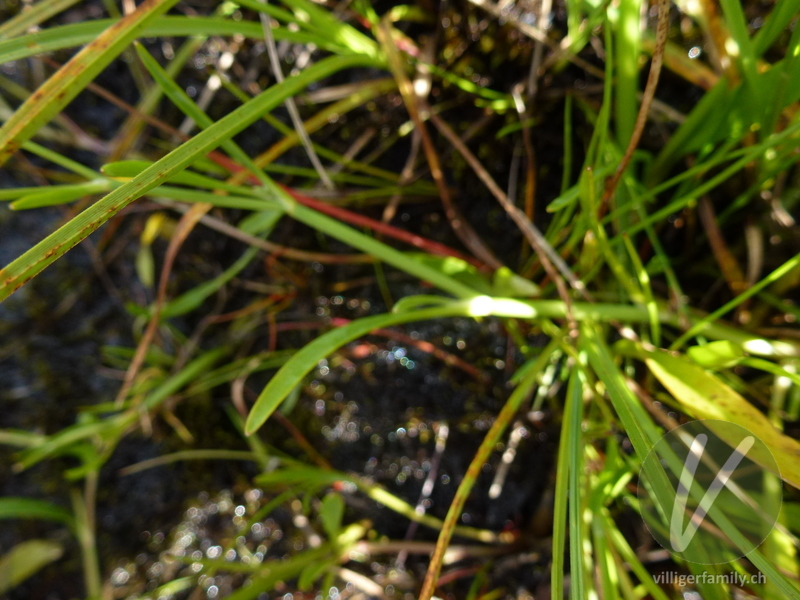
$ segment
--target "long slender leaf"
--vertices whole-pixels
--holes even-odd
[[[77,3],[80,0],[41,0],[35,4],[22,12],[0,25],[0,38],[10,38],[24,32],[30,28],[34,27],[51,17]]]
[[[477,295],[475,290],[460,283],[423,263],[408,259],[408,256],[334,219],[301,205],[268,178],[236,143],[230,140],[223,144],[224,148],[237,160],[259,178],[263,184],[264,199],[269,200],[276,194],[282,199],[284,207],[290,216],[367,253],[413,275],[435,284],[442,289],[459,297],[469,297]],[[202,128],[209,128],[213,121],[168,77],[164,71],[142,46],[137,45],[137,51],[148,70],[167,95],[187,116],[191,118]]]
[[[74,526],[74,520],[72,515],[68,510],[46,501],[29,498],[7,497],[0,497],[0,520],[5,519],[38,519],[59,522],[70,526]]]
[[[791,21],[797,15],[798,7],[794,0],[778,0],[778,1],[764,24],[757,32],[752,41],[753,51],[758,56],[763,55],[776,40],[776,39],[788,29]]]
[[[279,105],[285,98],[298,92],[312,82],[345,68],[369,64],[368,60],[359,56],[344,56],[327,58],[264,92],[217,122],[154,164],[132,180],[116,189],[0,271],[0,300],[4,299],[98,228],[123,208],[185,168],[251,124],[263,114]]]
[[[554,506],[553,511],[553,543],[552,548],[553,556],[551,564],[551,600],[563,600],[564,596],[565,566],[565,554],[567,546],[567,528],[570,517],[568,512],[570,485],[573,466],[571,462],[572,448],[576,441],[575,436],[580,437],[580,428],[574,430],[575,395],[568,393],[563,415],[557,460]],[[578,402],[583,400],[578,396]]]
[[[583,516],[585,508],[583,493],[583,481],[584,477],[582,431],[581,426],[583,418],[583,376],[576,367],[571,374],[567,391],[568,399],[562,426],[569,430],[567,453],[570,467],[568,478],[570,553],[571,592],[573,598],[589,598],[588,591],[590,580],[587,576],[588,565],[585,550],[586,537]]]
[[[43,84],[12,116],[0,129],[0,167],[4,164],[19,148],[58,113],[117,56],[128,46],[145,24],[167,11],[178,0],[145,0],[136,10],[104,31]]]
[[[49,28],[44,31],[17,37],[9,40],[0,41],[0,64],[44,53],[88,44],[106,29],[119,21],[112,19],[100,19],[84,23],[79,23]],[[249,39],[259,40],[263,38],[263,31],[259,22],[237,21],[220,17],[200,17],[162,16],[138,31],[137,38],[158,37],[186,37],[206,35],[241,35]],[[275,33],[276,40],[302,44],[313,43],[324,49],[337,53],[347,53],[347,49],[318,35],[302,32],[294,32],[284,28],[276,28]]]
[[[557,342],[552,341],[537,358],[529,361],[532,365],[510,395],[472,459],[451,503],[429,564],[422,590],[419,596],[420,600],[430,600],[442,566],[445,552],[450,543],[457,523],[461,516],[467,500],[483,468],[496,448],[501,436],[520,409],[524,401],[529,398],[540,372],[545,368],[557,346]]]
[[[245,427],[246,434],[251,435],[261,427],[288,395],[317,364],[322,359],[344,345],[376,329],[411,322],[450,316],[463,315],[468,310],[464,303],[451,303],[446,305],[412,311],[400,314],[385,314],[362,318],[332,330],[305,346],[294,355],[289,360],[270,381],[261,393],[249,413]]]

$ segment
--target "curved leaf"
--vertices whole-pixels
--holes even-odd
[[[48,564],[60,558],[63,552],[62,545],[46,540],[28,540],[17,545],[6,554],[0,558],[0,594],[7,592],[32,576]]]
[[[250,436],[261,427],[288,395],[321,360],[346,344],[376,329],[411,322],[450,316],[456,316],[468,314],[470,304],[462,302],[453,302],[449,304],[397,314],[382,314],[359,319],[344,326],[335,328],[311,342],[295,353],[269,382],[257,399],[248,416],[245,426],[245,433]]]

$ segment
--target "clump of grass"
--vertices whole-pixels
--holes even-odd
[[[56,431],[0,429],[0,442],[16,449],[17,473],[51,460],[62,466],[71,509],[39,499],[0,498],[0,519],[39,519],[70,532],[80,548],[86,597],[114,597],[97,541],[101,473],[122,441],[136,432],[151,436],[155,422],[166,422],[183,448],[126,468],[121,477],[176,461],[240,461],[256,464],[255,483],[276,493],[258,517],[289,505],[309,544],[282,559],[196,560],[152,594],[189,594],[222,571],[241,575],[232,599],[291,589],[324,593],[342,581],[368,595],[392,595],[345,565],[372,543],[412,552],[414,540],[375,542],[381,530],[344,505],[356,493],[438,533],[424,576],[414,581],[414,595],[428,600],[460,575],[441,572],[454,535],[510,553],[526,551],[510,533],[458,525],[471,492],[515,418],[544,406],[560,425],[548,542],[539,560],[549,571],[551,598],[672,598],[684,593],[655,583],[653,554],[641,550],[626,519],[640,508],[634,490],[642,464],[663,515],[674,493],[664,467],[644,460],[665,432],[690,419],[718,419],[743,426],[765,441],[779,468],[760,503],[785,508],[762,546],[734,562],[745,540],[740,524],[716,513],[713,521],[730,546],[731,567],[707,566],[706,571],[761,571],[764,584],[699,583],[702,597],[800,598],[795,530],[800,444],[783,429],[797,418],[800,348],[791,293],[797,288],[800,258],[792,248],[798,194],[795,173],[800,91],[800,30],[795,3],[779,0],[768,14],[732,0],[674,7],[659,0],[652,20],[642,2],[542,4],[540,12],[475,0],[437,15],[408,4],[385,11],[367,2],[322,5],[308,0],[226,2],[210,13],[192,17],[178,0],[150,0],[112,18],[59,25],[48,20],[75,9],[71,1],[43,0],[0,25],[0,63],[36,65],[31,78],[54,69],[31,90],[22,77],[1,78],[0,165],[29,174],[34,184],[0,190],[0,198],[16,211],[61,206],[64,224],[0,270],[0,300],[5,300],[77,245],[98,240],[105,251],[123,219],[139,226],[133,261],[139,298],[106,280],[108,291],[126,306],[136,333],[134,347],[106,347],[106,360],[120,377],[118,392],[80,409],[73,423]],[[296,405],[309,375],[322,362],[371,332],[398,337],[397,326],[456,317],[501,322],[514,360],[504,378],[504,403],[464,473],[446,514],[435,516],[357,473],[338,472],[298,426],[307,418]],[[283,315],[301,310],[303,289],[350,285],[297,275],[290,264],[333,265],[373,287],[387,309],[352,320],[282,322]],[[198,433],[181,421],[175,407],[204,398],[226,388],[226,418],[240,434],[238,447],[193,448]],[[66,541],[23,540],[0,559],[0,591],[8,591],[61,557]],[[186,247],[206,228],[246,246],[221,272],[186,286]],[[106,140],[84,129],[62,112],[86,89],[123,109],[126,121]],[[321,128],[351,111],[393,124],[382,138],[371,128],[351,133],[348,147]],[[140,99],[134,107],[101,87],[98,77],[111,64],[126,64]],[[436,230],[419,231],[394,218],[399,206],[421,201],[442,217]],[[513,597],[488,567],[474,573],[468,597]],[[297,461],[261,435],[267,422],[278,422],[306,458]],[[553,131],[547,120],[563,123],[560,160],[537,152],[537,133]],[[301,347],[279,348],[278,334],[290,327],[328,329]],[[245,150],[246,136],[266,124],[281,137],[255,157]],[[504,125],[475,145],[464,121],[476,114]],[[473,364],[422,341],[417,346],[481,380]],[[209,66],[192,95],[180,81],[189,64],[202,60]],[[486,84],[477,70],[508,61],[512,78]],[[266,257],[270,283],[243,280],[256,261]],[[493,154],[506,142],[516,145],[510,167],[494,165]],[[502,222],[511,246],[473,215],[489,214]],[[459,199],[453,173],[486,188]],[[408,139],[405,168],[380,158]],[[258,68],[261,48],[270,56],[269,72],[247,73],[245,58]],[[60,66],[47,56],[86,45]],[[697,574],[701,567],[673,557],[676,570]],[[282,230],[301,225],[315,234],[294,239]],[[558,192],[540,185],[557,169]],[[246,382],[272,372],[259,391]],[[229,110],[216,115],[215,101],[223,94]],[[266,324],[269,338],[263,345],[254,331]],[[700,100],[686,103],[679,95],[690,88]],[[292,118],[289,125],[276,116],[284,104]],[[483,551],[473,546],[462,554],[470,561]],[[394,283],[416,281],[416,294]],[[290,150],[294,164],[275,163]],[[391,108],[375,118],[378,101]]]

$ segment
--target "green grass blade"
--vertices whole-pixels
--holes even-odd
[[[43,440],[41,444],[30,447],[21,453],[18,461],[13,468],[18,471],[24,470],[46,458],[68,452],[70,448],[92,436],[101,434],[106,428],[108,424],[101,422],[91,422],[87,423],[79,423],[64,428]]]
[[[732,97],[726,80],[720,80],[717,85],[705,94],[663,148],[652,165],[647,180],[652,184],[661,181],[678,159],[687,153],[697,150],[710,140],[716,139],[717,134],[724,126],[728,117],[732,112]]]
[[[115,58],[131,43],[145,24],[165,12],[175,4],[178,0],[145,0],[135,11],[105,30],[52,76],[24,103],[0,129],[0,167],[4,164],[22,145],[66,106]]]
[[[22,11],[10,19],[0,26],[0,38],[10,38],[18,35],[37,25],[77,3],[80,0],[42,0]]]
[[[581,426],[583,418],[583,380],[576,365],[574,364],[567,390],[567,400],[562,425],[567,431],[565,452],[569,463],[568,484],[568,509],[571,594],[572,598],[587,598],[587,558],[585,552],[585,530],[583,520],[584,504],[582,490],[582,480],[584,476],[582,431]]]
[[[452,277],[423,262],[415,260],[408,255],[393,248],[344,224],[339,221],[297,203],[283,190],[277,190],[287,203],[287,214],[293,218],[317,229],[322,232],[363,251],[397,268],[431,283],[443,290],[457,297],[466,298],[475,296],[479,293],[473,288],[458,281]]]
[[[123,208],[185,168],[244,129],[266,112],[281,104],[286,97],[295,94],[312,82],[345,68],[369,64],[366,58],[358,56],[328,57],[300,73],[269,89],[215,123],[144,171],[132,180],[116,189],[66,224],[0,271],[0,300],[4,299],[98,228]]]
[[[749,298],[770,285],[791,271],[800,264],[800,254],[797,254],[760,281],[749,288],[744,292],[718,309],[697,322],[687,331],[676,340],[669,348],[673,350],[679,349],[683,344],[694,336],[704,331],[711,323],[739,305]]]
[[[66,157],[59,153],[35,143],[31,141],[27,141],[22,145],[22,149],[32,153],[61,167],[91,181],[101,178],[99,173],[73,160]]]
[[[194,380],[185,393],[190,396],[229,382],[245,373],[251,374],[260,371],[278,368],[288,360],[293,351],[281,351],[279,352],[265,352],[231,361],[212,371],[207,371]]]
[[[790,22],[796,15],[798,10],[798,6],[795,0],[779,0],[776,4],[763,26],[758,31],[752,41],[753,52],[758,57],[762,56],[777,39],[781,35],[790,27]]]
[[[647,570],[611,518],[607,509],[602,508],[599,515],[605,536],[609,539],[621,556],[626,562],[634,573],[640,580],[645,588],[655,600],[669,600],[669,598],[663,590],[655,582],[652,576]]]
[[[112,19],[100,19],[89,22],[73,24],[50,28],[44,31],[17,37],[9,40],[0,41],[0,64],[44,53],[83,45],[91,42],[106,29],[119,21]],[[138,31],[137,38],[158,37],[187,37],[216,35],[227,36],[240,35],[253,40],[263,39],[263,31],[259,22],[237,21],[220,17],[196,17],[162,16]],[[347,51],[339,45],[319,36],[305,32],[294,32],[284,28],[277,28],[274,33],[276,40],[300,44],[314,44],[323,49],[339,54]]]
[[[335,40],[339,45],[354,52],[368,56],[381,63],[383,62],[377,43],[350,25],[346,23],[315,3],[308,0],[283,0],[284,4],[290,7],[296,14],[303,15],[303,19],[298,18],[296,22],[301,28],[305,28],[316,33],[325,39]],[[257,5],[262,7],[267,3],[261,3],[256,0],[249,0],[243,3],[254,9],[258,10]]]
[[[165,400],[199,378],[211,368],[218,361],[227,353],[227,348],[216,348],[197,357],[180,371],[172,375],[145,398],[143,406],[149,410],[157,407]]]
[[[254,195],[250,187],[233,185],[189,170],[185,170],[177,174],[170,179],[170,183],[189,186],[195,188],[211,190],[221,190],[240,195]],[[110,177],[121,178],[133,178],[154,164],[152,161],[136,160],[125,160],[104,165],[101,169],[102,173]]]
[[[594,371],[605,386],[615,410],[640,460],[644,461],[652,447],[662,435],[638,400],[627,386],[624,377],[614,362],[611,352],[593,324],[584,322],[581,327],[581,333],[579,347],[587,355],[589,363]],[[663,469],[653,469],[647,474],[655,489],[654,502],[666,502],[674,495]],[[663,514],[669,514],[666,508]]]
[[[245,433],[250,436],[261,427],[289,394],[316,365],[319,361],[349,342],[353,341],[375,329],[411,322],[451,316],[464,315],[468,309],[467,305],[460,302],[396,314],[384,314],[367,317],[354,321],[342,327],[338,327],[319,337],[296,352],[269,382],[259,396],[249,413],[245,427]]]
[[[621,147],[625,147],[632,136],[638,110],[637,93],[638,89],[639,57],[641,46],[641,28],[640,24],[641,0],[622,0],[619,4],[617,20],[615,27],[615,40],[614,51],[616,67],[616,85],[614,90],[615,102],[616,140]]]
[[[514,389],[478,448],[468,467],[451,503],[438,538],[419,597],[422,600],[430,600],[436,587],[445,554],[454,533],[455,527],[461,517],[466,502],[482,470],[495,450],[502,435],[525,401],[529,399],[537,378],[549,361],[557,343],[553,342],[535,359],[530,359],[534,364]]]
[[[57,205],[65,204],[92,194],[109,191],[112,186],[108,181],[102,180],[98,181],[92,181],[80,184],[44,187],[37,192],[25,195],[10,204],[10,208],[14,210],[25,210]]]
[[[161,311],[161,319],[171,318],[185,314],[199,307],[204,301],[232,279],[247,266],[258,253],[258,249],[249,247],[234,264],[217,276],[184,293],[166,304]]]
[[[7,519],[37,519],[58,522],[72,527],[74,523],[73,515],[68,510],[49,502],[32,498],[12,497],[0,497],[0,520]]]
[[[34,447],[45,442],[47,436],[40,434],[27,431],[8,429],[0,430],[0,444],[21,448]]]
[[[731,38],[726,45],[734,43],[737,48],[736,52],[728,52],[736,58],[740,71],[743,77],[747,91],[746,98],[749,112],[754,121],[758,123],[762,122],[764,110],[768,103],[763,100],[771,96],[770,90],[763,85],[764,79],[759,79],[757,71],[757,59],[747,27],[747,22],[741,2],[737,0],[720,0],[727,24],[730,30]]]
[[[571,415],[573,397],[568,394],[562,421],[557,461],[553,516],[553,535],[551,573],[551,600],[564,600],[565,564],[565,555],[567,546],[568,504],[569,487],[571,471],[570,454],[571,442],[575,433],[570,426],[571,418],[567,415]]]

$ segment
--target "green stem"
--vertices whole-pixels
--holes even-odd
[[[559,342],[553,340],[541,353],[530,370],[512,393],[490,429],[472,460],[450,506],[436,544],[419,597],[420,600],[430,600],[434,592],[445,554],[467,499],[477,479],[508,425],[517,413],[522,403],[528,398],[538,376],[548,363],[551,354],[556,348]]]
[[[86,588],[87,600],[99,600],[101,596],[102,583],[95,539],[94,506],[96,496],[98,472],[93,470],[86,476],[84,496],[78,489],[73,489],[71,493],[75,520],[77,537],[81,548],[84,577]]]

